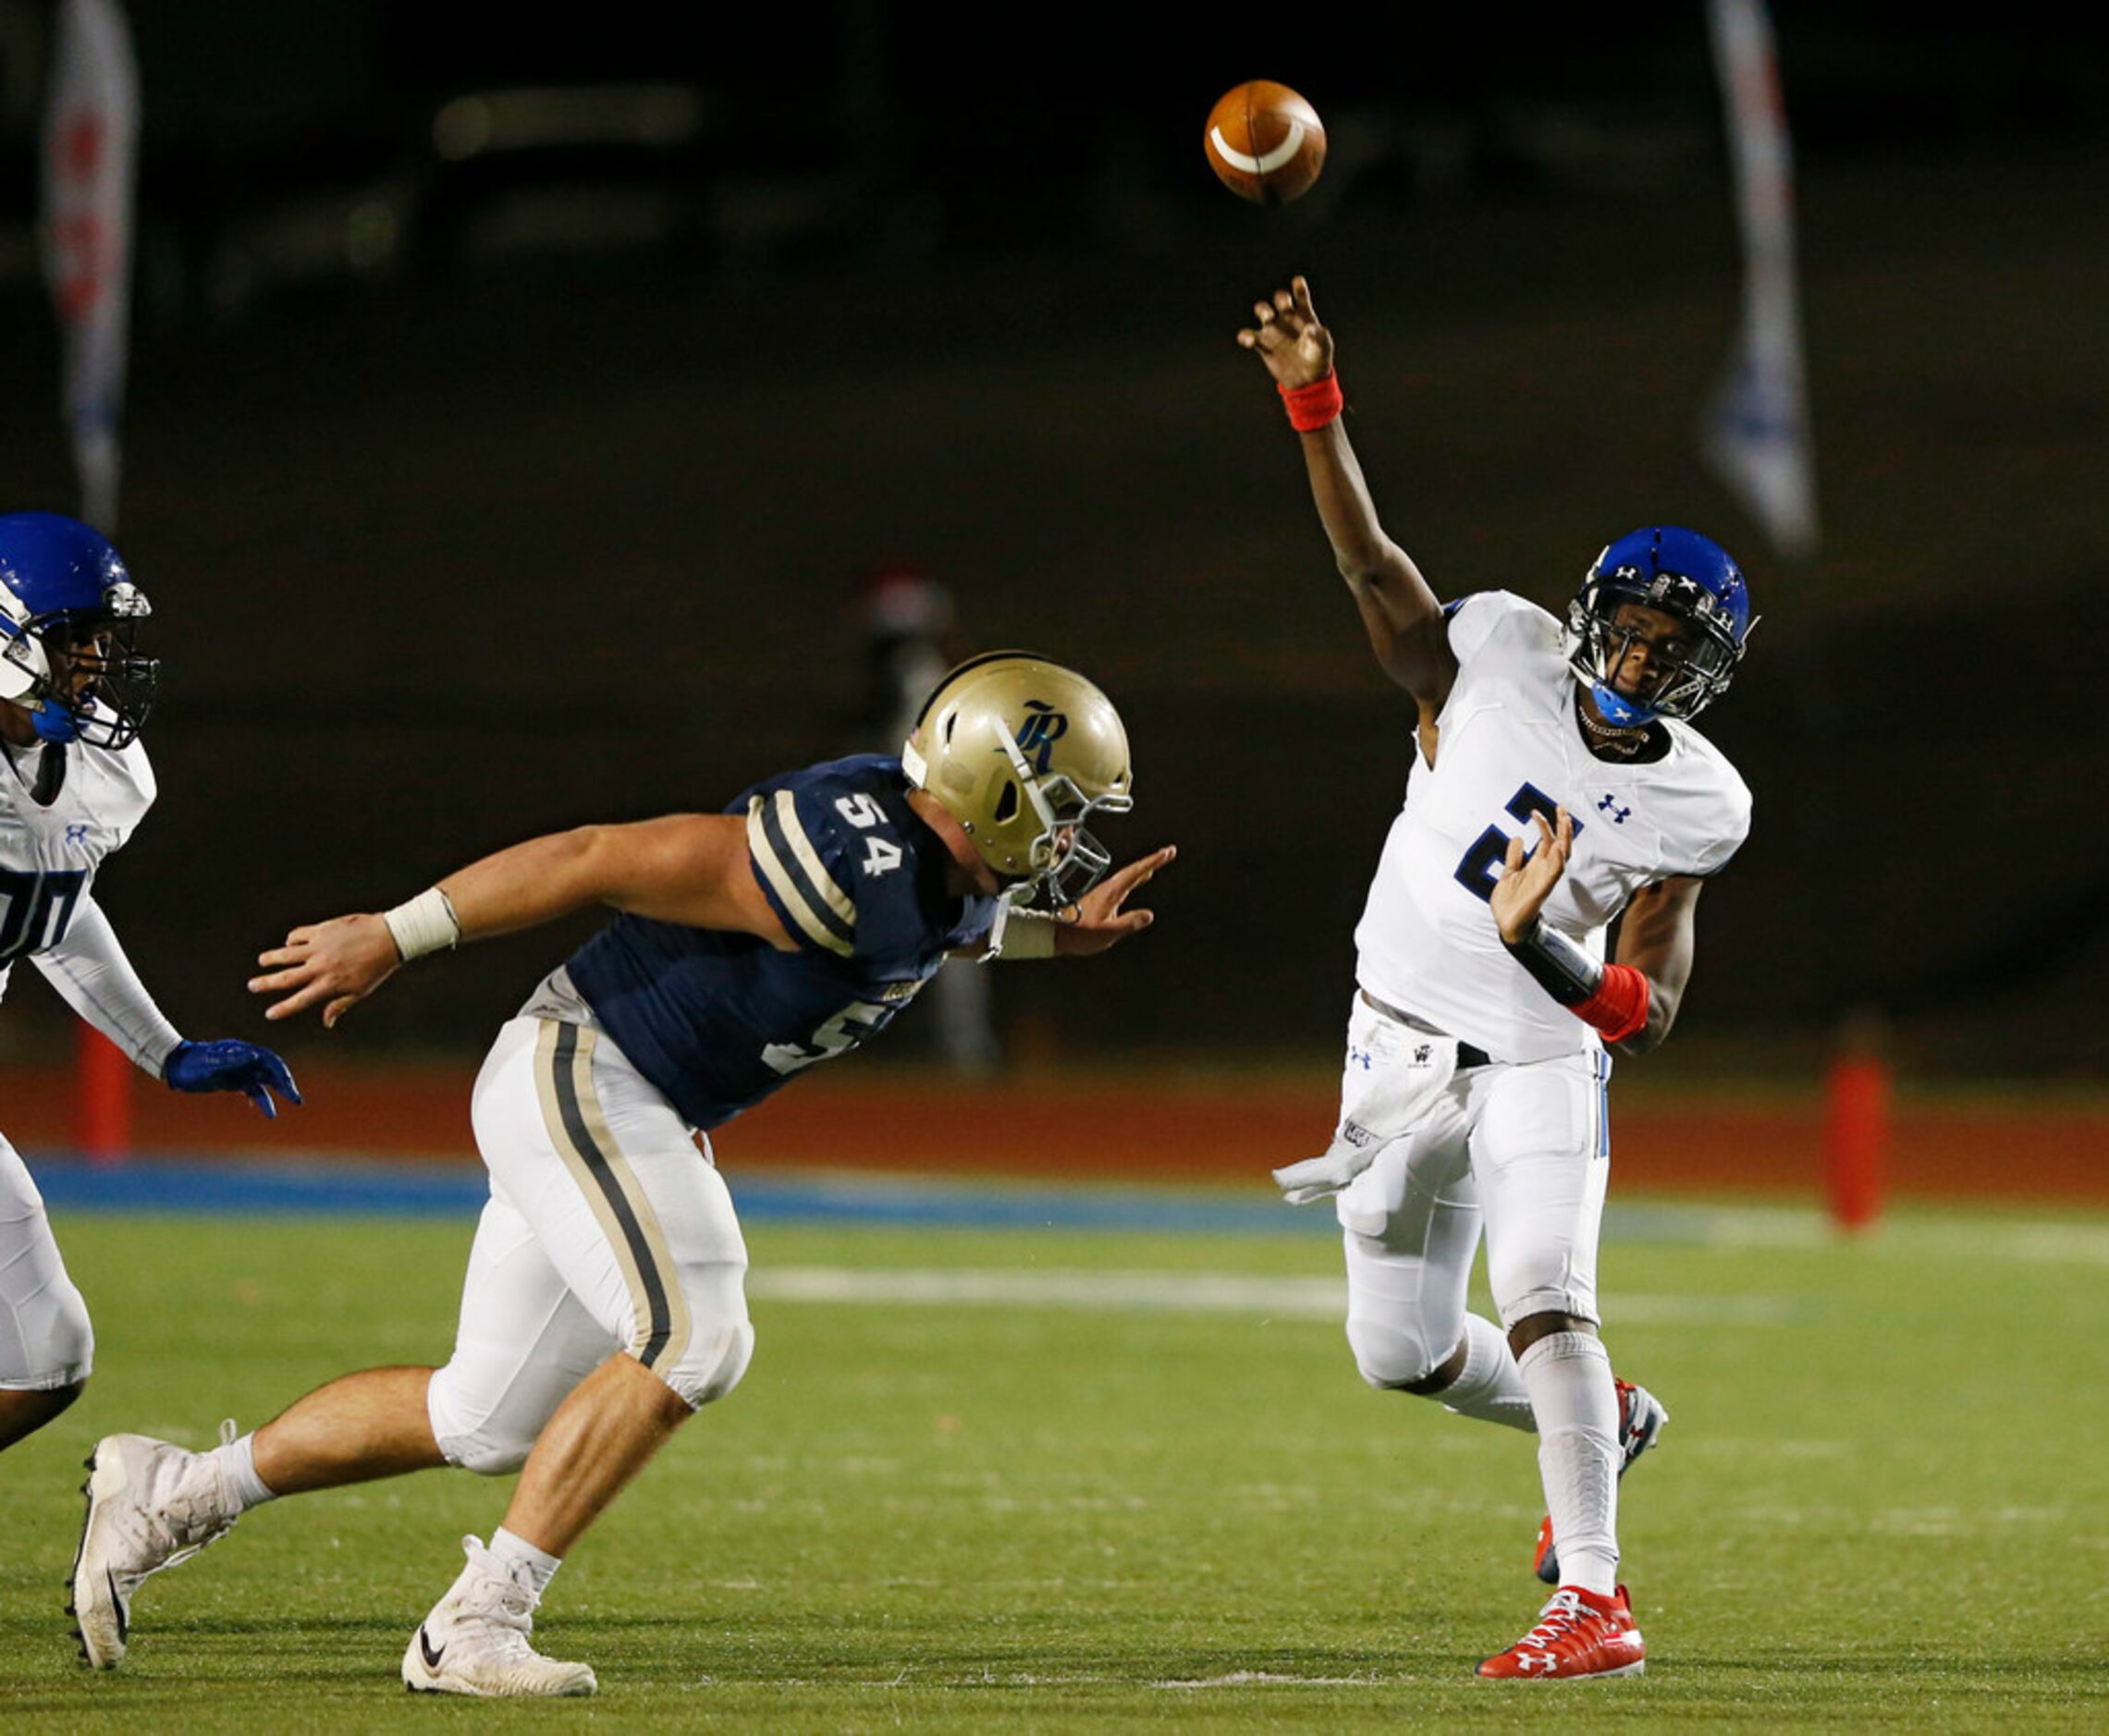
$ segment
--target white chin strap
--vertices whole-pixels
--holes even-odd
[[[0,586],[0,700],[27,703],[49,675],[49,665],[42,642],[23,631],[28,618],[19,603],[4,586]]]

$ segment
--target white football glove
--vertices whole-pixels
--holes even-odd
[[[1457,1039],[1420,1033],[1377,1013],[1359,1001],[1351,1025],[1340,1123],[1326,1153],[1271,1171],[1288,1204],[1302,1204],[1338,1193],[1372,1165],[1383,1147],[1416,1126],[1455,1074]]]

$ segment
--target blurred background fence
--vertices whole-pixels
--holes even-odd
[[[163,799],[100,889],[143,974],[186,1029],[255,1032],[247,961],[293,923],[394,902],[464,860],[541,828],[721,803],[769,770],[867,746],[864,599],[875,572],[905,567],[948,588],[959,648],[1030,644],[1089,670],[1122,705],[1136,745],[1138,808],[1120,844],[1181,843],[1148,941],[1090,966],[997,975],[998,1078],[945,1086],[915,1021],[769,1112],[853,1162],[856,1091],[933,1150],[926,1083],[951,1102],[1078,1070],[1188,1109],[1147,1123],[1175,1154],[1293,1155],[1322,1132],[1361,900],[1408,764],[1410,713],[1373,668],[1311,514],[1293,439],[1257,368],[1230,342],[1254,298],[1302,270],[1339,336],[1355,434],[1388,525],[1445,594],[1501,586],[1557,607],[1606,540],[1649,520],[1696,524],[1739,553],[1764,619],[1735,692],[1705,722],[1756,791],[1752,841],[1704,899],[1698,972],[1674,1044],[1624,1073],[1629,1154],[1697,1180],[1809,1173],[1821,1074],[1844,1029],[1878,1033],[1923,1125],[1899,1162],[2012,1179],[2040,1158],[2079,1186],[2102,1176],[2105,935],[2095,640],[2109,499],[2109,61],[2017,16],[1933,28],[1903,6],[1781,9],[1781,68],[1798,162],[1801,283],[1823,540],[1811,558],[1780,556],[1703,462],[1698,426],[1737,330],[1742,263],[1701,5],[1478,19],[1362,7],[1320,23],[1212,8],[1174,41],[1085,8],[1001,49],[968,16],[856,0],[737,19],[617,5],[545,34],[492,7],[239,3],[135,9],[144,114],[123,547],[153,602],[166,697],[150,733]],[[294,1061],[384,1082],[335,1119],[328,1092],[276,1137],[311,1148],[387,1119],[434,1067],[454,1102],[411,1144],[464,1145],[467,1066],[582,924],[423,967]],[[0,385],[6,393],[5,506],[71,507],[55,336],[35,267],[35,144],[52,8],[0,0]],[[1317,191],[1281,211],[1238,204],[1201,162],[1200,123],[1223,88],[1258,75],[1294,84],[1328,120],[1331,157]],[[17,1143],[49,1101],[66,1035],[55,1003],[21,972],[0,1035]],[[1282,1082],[1296,1137],[1230,1088],[1179,1084],[1196,1074]],[[1042,1132],[1077,1164],[1122,1116],[1074,1116]]]

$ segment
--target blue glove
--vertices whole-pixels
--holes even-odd
[[[276,1119],[276,1108],[270,1093],[275,1090],[295,1106],[304,1102],[285,1062],[274,1051],[239,1040],[226,1039],[208,1042],[182,1042],[168,1056],[162,1074],[171,1089],[190,1093],[240,1091],[268,1118]]]

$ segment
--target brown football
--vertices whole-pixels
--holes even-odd
[[[1208,117],[1204,144],[1208,162],[1222,183],[1245,199],[1265,204],[1280,204],[1302,196],[1318,179],[1327,150],[1323,126],[1312,105],[1294,91],[1270,80],[1253,80],[1233,88],[1216,104]]]

